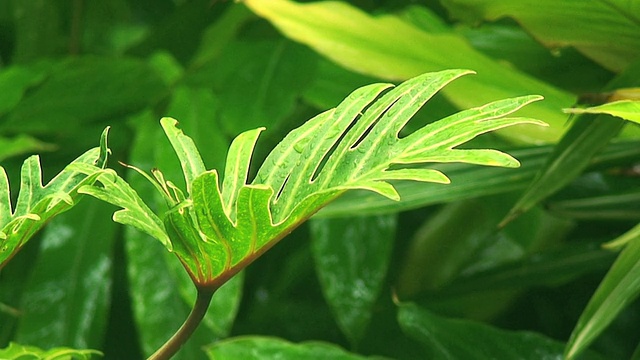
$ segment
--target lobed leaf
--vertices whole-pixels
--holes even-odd
[[[227,162],[223,180],[216,170],[205,171],[200,155],[192,140],[178,129],[176,120],[166,117],[160,122],[180,161],[187,185],[188,198],[156,169],[153,177],[145,175],[167,199],[169,210],[161,216],[155,215],[126,183],[112,172],[104,171],[97,179],[103,186],[84,187],[82,191],[124,208],[114,214],[114,220],[131,225],[157,238],[169,249],[174,251],[198,286],[218,287],[268,249],[298,225],[348,189],[364,189],[374,191],[396,201],[399,197],[390,180],[412,180],[447,183],[449,179],[437,170],[413,168],[419,164],[433,162],[458,162],[511,167],[518,166],[518,162],[510,156],[495,150],[454,149],[459,145],[483,133],[517,124],[545,125],[539,120],[507,116],[541,97],[529,96],[499,101],[452,115],[401,139],[397,136],[413,115],[438,91],[453,80],[471,72],[467,70],[448,70],[419,76],[393,88],[392,84],[372,84],[356,90],[336,108],[322,113],[291,132],[269,154],[252,182],[248,182],[250,160],[261,128],[245,132],[235,139],[227,155]]]
[[[93,355],[102,355],[101,351],[93,350],[81,350],[62,347],[45,350],[32,346],[26,346],[11,342],[6,348],[0,350],[0,358],[5,359],[36,359],[59,360],[89,360],[95,357]]]
[[[12,210],[10,199],[9,184],[4,168],[0,167],[0,269],[17,253],[24,244],[54,216],[71,208],[78,200],[79,195],[78,191],[82,186],[92,184],[106,164],[108,152],[107,142],[108,127],[102,133],[99,148],[91,149],[70,163],[46,185],[42,186],[42,177],[39,157],[35,155],[28,158],[23,164],[21,171],[21,184],[15,209]],[[90,171],[79,171],[78,167],[88,166]]]

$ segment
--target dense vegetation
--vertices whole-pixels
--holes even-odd
[[[256,260],[217,291],[201,325],[174,358],[269,358],[280,352],[284,358],[508,359],[571,358],[640,358],[638,279],[640,275],[640,193],[638,109],[640,71],[640,5],[623,1],[583,2],[482,0],[297,2],[285,0],[204,1],[0,1],[0,162],[10,185],[0,175],[0,349],[1,358],[30,353],[61,359],[70,356],[115,359],[149,357],[179,328],[208,279],[235,272],[222,265],[206,279],[195,277],[206,255],[170,245],[161,229],[183,203],[211,210],[210,198],[192,196],[192,187],[213,190],[220,174],[220,213],[235,221],[244,215],[232,209],[236,198],[259,199],[269,192],[288,201],[269,205],[273,218],[286,221],[282,228],[258,226],[266,250],[279,235],[297,228],[268,252],[235,246],[227,264]],[[303,123],[344,101],[338,111],[361,121],[387,101],[387,115],[402,123],[418,111],[400,133],[400,142],[370,147],[371,154],[339,157],[359,169],[390,166],[389,172],[359,177],[339,177],[354,170],[313,152],[323,146],[336,154],[378,143],[366,141],[394,131],[362,128],[344,123],[344,132],[353,130],[353,139]],[[101,199],[123,208],[136,204],[135,219],[158,216],[159,232],[123,216],[110,220],[116,208]],[[462,120],[475,116],[496,122],[463,122],[448,133],[446,118],[461,111]],[[130,184],[150,210],[126,199],[127,187],[109,185],[113,179]],[[296,172],[277,159],[302,160],[321,167]],[[321,185],[301,189],[284,183],[312,175]],[[403,83],[393,90],[371,86],[350,97],[349,93],[369,83]],[[613,108],[594,108],[579,116],[565,109],[604,104]],[[284,135],[301,126],[314,136],[302,137]],[[214,233],[198,220],[200,237]],[[319,207],[327,205],[307,222],[295,228]],[[467,152],[444,151],[460,144]],[[504,153],[467,150],[496,148]],[[178,118],[183,135],[169,119]],[[147,179],[130,166],[152,174]],[[507,98],[481,110],[476,107]],[[99,350],[73,352],[65,348]]]

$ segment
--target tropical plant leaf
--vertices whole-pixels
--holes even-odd
[[[105,171],[97,179],[103,186],[87,186],[79,190],[124,208],[113,215],[115,221],[131,225],[157,238],[169,249],[174,251],[198,286],[217,288],[323,206],[349,189],[366,189],[395,200],[400,198],[389,180],[407,180],[448,183],[449,179],[438,170],[413,168],[412,165],[430,162],[461,162],[494,166],[516,167],[520,164],[513,157],[495,150],[454,148],[483,133],[517,124],[545,125],[539,120],[507,116],[539,98],[539,96],[527,96],[494,102],[481,107],[463,111],[426,126],[399,140],[398,134],[408,121],[436,92],[455,79],[471,72],[467,70],[450,70],[418,76],[394,88],[389,84],[374,84],[356,90],[336,108],[324,112],[288,134],[267,157],[252,183],[247,182],[251,156],[261,128],[242,133],[233,142],[228,153],[224,179],[220,180],[217,170],[205,171],[200,155],[193,142],[176,127],[176,119],[164,118],[161,123],[180,160],[187,184],[187,196],[156,169],[152,176],[146,175],[165,198],[170,209],[161,218],[152,212],[126,183],[111,171]]]
[[[588,113],[593,114],[609,114],[618,117],[640,124],[640,101],[634,100],[620,100],[593,107],[581,108],[577,108],[565,109],[564,111],[569,113],[580,114]]]
[[[84,185],[93,184],[100,171],[106,164],[108,154],[107,141],[108,127],[102,133],[100,147],[89,150],[68,165],[46,185],[42,186],[42,177],[39,157],[35,155],[28,158],[24,163],[21,170],[21,185],[15,209],[12,210],[8,180],[5,170],[0,165],[0,269],[17,253],[24,244],[54,216],[71,208],[78,199],[78,189]],[[90,166],[90,171],[80,172],[75,168],[80,165]]]
[[[218,342],[208,347],[206,351],[210,359],[282,359],[305,359],[310,360],[314,359],[347,360],[362,360],[370,358],[348,352],[337,346],[329,343],[315,342],[292,343],[288,341],[276,338],[255,336],[234,338]]]
[[[5,359],[36,359],[59,360],[90,360],[96,355],[102,355],[101,351],[93,350],[80,350],[61,347],[47,350],[40,349],[36,347],[17,344],[12,342],[5,348],[0,350],[0,358]]]
[[[464,359],[473,360],[496,359],[561,359],[564,344],[537,333],[524,331],[509,331],[500,329],[484,324],[472,321],[460,319],[450,319],[439,316],[414,304],[400,304],[398,312],[398,322],[406,334],[417,340],[424,346],[425,352],[423,359]],[[590,353],[580,359],[602,359],[598,356]]]
[[[510,17],[514,19],[531,34],[550,48],[557,48],[571,46],[610,70],[620,71],[640,56],[640,39],[637,35],[640,30],[640,8],[637,3],[623,0],[614,0],[587,2],[571,1],[556,2],[552,0],[520,1],[516,3],[508,0],[443,0],[443,4],[454,17],[465,19],[475,24],[482,19],[494,21],[504,17]]]
[[[42,142],[28,135],[23,134],[17,136],[14,138],[10,138],[0,137],[0,161],[10,157],[29,152],[40,151],[49,151],[55,148],[53,145]]]
[[[464,37],[442,22],[438,23],[439,18],[424,7],[419,7],[419,12],[425,14],[430,28],[416,26],[399,15],[391,14],[371,15],[344,1],[317,1],[305,3],[287,0],[243,0],[244,4],[257,14],[270,22],[287,37],[305,44],[332,61],[353,71],[393,81],[405,80],[423,73],[451,68],[463,68],[474,69],[480,75],[462,79],[443,90],[443,94],[458,108],[465,109],[497,99],[514,97],[523,94],[539,94],[544,96],[545,101],[534,104],[523,111],[523,115],[544,119],[551,126],[543,128],[530,126],[520,126],[503,130],[499,133],[510,139],[525,143],[556,142],[565,130],[563,124],[567,118],[558,110],[572,105],[576,101],[573,95],[542,82],[511,67],[507,67],[473,48]]]
[[[595,339],[615,318],[623,309],[640,295],[640,284],[637,280],[640,276],[640,233],[638,225],[618,241],[628,243],[609,270],[607,274],[590,300],[578,321],[566,346],[565,353],[566,359],[573,359],[586,350]]]
[[[382,289],[393,250],[393,243],[396,232],[397,218],[396,214],[378,216],[331,219],[310,219],[311,241],[316,271],[325,299],[332,309],[337,323],[355,349],[362,339],[372,317],[372,309]]]

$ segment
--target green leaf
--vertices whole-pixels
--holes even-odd
[[[372,308],[378,297],[387,274],[387,270],[393,248],[397,220],[395,215],[383,215],[383,216],[334,219],[312,219],[310,222],[312,238],[312,249],[318,275],[326,301],[330,304],[340,327],[352,344],[357,344],[362,338],[372,317]]]
[[[262,359],[302,359],[311,360],[315,359],[350,360],[366,359],[368,358],[348,352],[333,344],[318,342],[314,342],[292,343],[288,341],[276,338],[255,336],[244,336],[230,339],[218,342],[206,348],[206,352],[210,359],[253,359],[257,360]]]
[[[413,304],[400,304],[398,312],[398,322],[406,334],[418,341],[424,346],[425,352],[423,359],[466,359],[470,360],[483,359],[561,359],[564,344],[536,333],[524,331],[507,331],[484,324],[467,320],[445,318],[432,313]],[[589,353],[584,359],[597,359],[601,358]]]
[[[115,118],[125,113],[137,111],[154,102],[163,94],[164,84],[149,65],[138,60],[123,58],[101,58],[88,56],[61,60],[52,64],[47,78],[40,84],[29,91],[8,115],[6,120],[0,126],[3,130],[19,132],[56,132],[67,135],[83,128],[79,125],[96,121]],[[65,124],[56,129],[51,127],[51,123]]]
[[[192,280],[172,253],[168,253],[164,247],[158,242],[149,243],[151,236],[128,227],[124,233],[133,313],[143,352],[146,357],[155,352],[179,327],[187,316],[196,296]],[[212,300],[210,308],[198,329],[175,357],[175,359],[200,359],[205,357],[202,346],[214,340],[227,337],[235,318],[241,297],[243,281],[242,276],[236,276],[217,291]],[[180,177],[182,173],[180,164],[158,144],[166,141],[151,112],[145,112],[132,119],[136,126],[136,133],[129,161],[149,168],[152,164],[167,170],[166,175],[171,178]],[[210,99],[197,89],[182,89],[170,106],[171,111],[181,112],[184,117],[180,124],[184,128],[192,129],[197,135],[196,139],[210,139],[207,134],[213,134],[217,128],[210,125],[210,121],[197,115],[204,111],[209,111]],[[137,189],[138,195],[149,200],[149,205],[155,209],[164,209],[166,204],[149,183],[136,172],[129,172],[127,179],[129,184]],[[185,95],[193,95],[189,111],[180,110]],[[171,309],[171,311],[157,311],[157,309]],[[155,210],[162,214],[164,210]],[[208,154],[215,157],[220,155]]]
[[[36,359],[59,360],[90,360],[96,357],[93,355],[102,355],[101,352],[94,350],[83,350],[60,347],[47,350],[40,349],[34,346],[29,346],[21,345],[12,342],[5,348],[0,350],[0,358],[9,360],[14,359]]]
[[[27,67],[15,65],[0,70],[0,115],[7,113],[17,105],[23,97],[25,93],[28,89],[44,80],[46,71],[38,66],[33,66]]]
[[[640,293],[640,284],[638,280],[640,276],[640,233],[636,228],[629,234],[634,237],[628,240],[628,244],[620,254],[596,290],[579,319],[566,346],[565,355],[566,359],[574,359],[578,355],[586,350],[595,339],[620,313],[625,307],[636,299]]]
[[[433,168],[447,174],[451,181],[448,185],[433,183],[407,182],[393,182],[401,198],[399,201],[394,201],[374,193],[362,190],[356,190],[348,192],[318,212],[315,217],[336,217],[349,216],[353,214],[366,215],[373,215],[399,212],[435,204],[444,203],[488,195],[492,195],[525,189],[544,165],[552,149],[548,146],[512,150],[509,152],[523,164],[517,169],[489,167],[479,167],[467,164],[448,164],[428,165],[424,167]],[[601,153],[595,155],[589,164],[589,168],[608,167],[614,166],[622,162],[632,162],[640,156],[640,147],[638,142],[617,142],[608,145]]]
[[[610,0],[602,2],[578,2],[568,1],[559,3],[551,0],[514,2],[505,0],[444,0],[443,4],[454,17],[465,19],[475,24],[482,18],[492,22],[504,17],[512,18],[537,39],[551,48],[574,47],[584,54],[610,70],[619,72],[640,56],[640,40],[637,35],[640,31],[640,6],[636,3],[623,0]]]
[[[71,208],[77,201],[79,196],[78,189],[84,185],[93,184],[102,169],[106,164],[108,151],[106,142],[108,127],[102,134],[99,148],[91,149],[70,163],[46,185],[42,186],[42,177],[39,157],[34,155],[28,158],[24,163],[21,170],[21,186],[15,208],[12,212],[8,180],[4,168],[0,167],[0,270],[26,242],[54,216]],[[91,170],[83,173],[76,168],[84,166],[90,166]]]
[[[105,220],[111,210],[102,203],[95,200],[91,199],[80,203],[70,211],[60,215],[45,228],[37,261],[32,267],[32,272],[24,291],[23,300],[20,306],[21,314],[15,336],[16,341],[45,348],[62,345],[78,348],[100,348],[103,344],[103,336],[106,329],[111,293],[111,252],[116,231],[116,224]]]
[[[161,122],[180,160],[191,197],[185,199],[182,192],[158,172],[154,172],[156,188],[168,199],[169,210],[161,218],[155,215],[122,179],[107,171],[98,178],[102,186],[86,187],[81,190],[124,208],[113,215],[116,221],[132,225],[157,238],[177,255],[198,286],[216,288],[242,269],[324,205],[350,189],[367,189],[397,200],[399,195],[388,180],[409,180],[448,183],[448,178],[437,170],[408,168],[412,165],[431,162],[462,162],[495,166],[516,167],[520,164],[510,156],[495,150],[473,149],[460,150],[455,147],[483,133],[518,124],[545,124],[539,120],[507,116],[541,97],[535,95],[494,102],[481,107],[463,111],[424,127],[399,140],[398,134],[413,115],[439,90],[453,80],[471,72],[466,70],[450,70],[418,76],[381,95],[391,84],[374,84],[356,90],[336,108],[323,113],[291,132],[268,156],[251,184],[247,184],[247,172],[252,151],[260,129],[252,130],[237,137],[227,155],[227,169],[221,182],[217,170],[202,172],[202,160],[192,141],[176,128],[176,120],[166,118]]]
[[[640,101],[630,100],[620,100],[601,105],[587,108],[577,108],[565,109],[565,112],[577,114],[583,114],[587,113],[592,114],[607,114],[611,115],[640,124]]]
[[[22,134],[12,138],[0,137],[0,162],[8,158],[25,153],[43,151],[52,151],[55,147],[50,144],[45,143],[27,135]]]
[[[545,198],[554,193],[569,183],[585,169],[591,160],[612,138],[618,134],[625,124],[623,120],[606,115],[592,115],[588,114],[579,117],[557,145],[544,167],[539,173],[501,223],[502,226],[512,220]],[[640,62],[637,62],[607,85],[607,89],[621,87],[636,86],[640,72]]]
[[[276,26],[284,35],[309,46],[324,56],[351,70],[389,80],[404,80],[426,72],[452,68],[465,68],[477,70],[479,76],[463,79],[443,90],[447,98],[459,108],[464,109],[501,98],[513,97],[529,93],[544,95],[545,100],[524,110],[521,115],[545,119],[551,126],[547,128],[523,126],[502,130],[501,134],[518,141],[528,143],[557,140],[564,131],[563,124],[567,117],[557,110],[573,105],[576,99],[572,95],[503,65],[472,48],[463,37],[444,26],[436,27],[428,32],[397,16],[389,15],[372,16],[344,2],[328,1],[305,3],[283,0],[262,1],[258,0],[247,0],[243,3]]]

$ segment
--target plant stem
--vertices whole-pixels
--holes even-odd
[[[198,326],[206,313],[215,290],[205,289],[198,288],[197,297],[191,312],[183,324],[171,338],[152,355],[147,360],[165,360],[169,359],[178,352],[181,347],[189,338]]]

